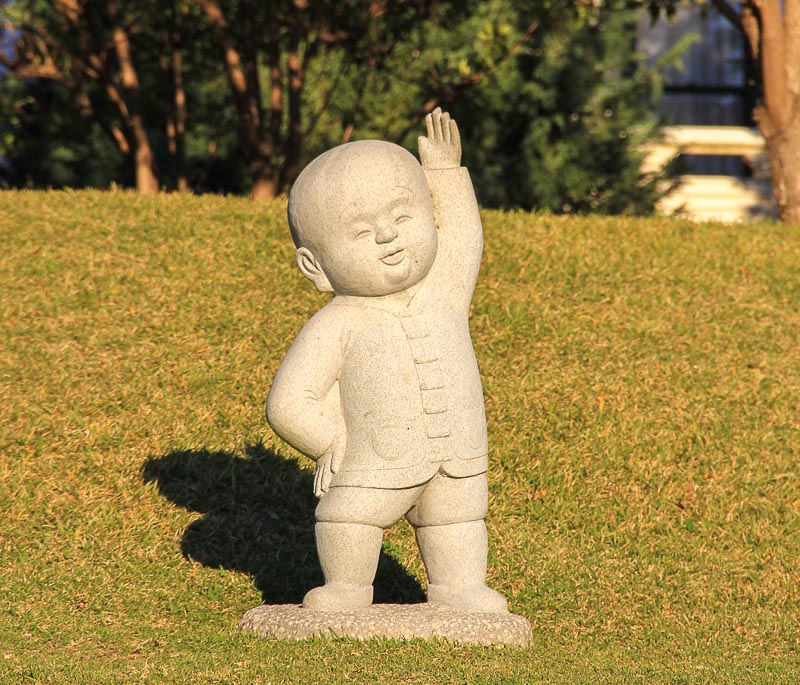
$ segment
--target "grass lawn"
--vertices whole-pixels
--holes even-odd
[[[472,331],[484,382],[490,437],[490,580],[533,625],[534,648],[519,650],[418,642],[323,640],[281,643],[236,632],[243,611],[261,603],[296,603],[321,576],[313,546],[312,466],[271,434],[262,407],[274,372],[298,329],[324,301],[294,267],[283,201],[263,207],[243,199],[168,195],[150,199],[124,192],[2,192],[0,204],[0,683],[552,683],[800,683],[800,227],[774,225],[720,226],[659,219],[575,218],[485,211],[486,253],[473,307]],[[375,593],[380,601],[421,601],[424,576],[409,526],[401,523],[387,533]]]

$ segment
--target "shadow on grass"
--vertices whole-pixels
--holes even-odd
[[[205,515],[187,527],[182,540],[182,551],[185,556],[207,566],[245,573],[252,576],[265,604],[299,603],[307,590],[323,582],[315,549],[313,513],[316,505],[311,474],[298,468],[294,462],[283,458],[261,445],[247,447],[244,458],[225,451],[186,450],[148,459],[143,468],[143,480],[156,483],[160,493],[174,504]],[[424,594],[419,584],[395,559],[382,552],[375,584],[375,602],[407,603],[424,601]]]

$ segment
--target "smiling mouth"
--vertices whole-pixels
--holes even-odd
[[[393,266],[398,264],[404,260],[406,252],[404,248],[398,248],[396,251],[392,252],[385,256],[380,259],[380,261],[387,265]]]

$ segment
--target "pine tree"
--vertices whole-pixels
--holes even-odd
[[[656,122],[650,106],[658,85],[659,75],[635,59],[633,15],[620,2],[614,11],[606,10],[593,16],[554,16],[534,34],[520,54],[475,89],[463,92],[450,108],[465,130],[465,161],[470,166],[479,197],[484,206],[548,209],[555,212],[650,213],[658,194],[653,181],[648,182],[640,175],[641,144],[654,133]]]

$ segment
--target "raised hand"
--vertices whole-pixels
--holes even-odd
[[[420,159],[424,168],[433,170],[459,167],[461,159],[461,144],[459,131],[455,120],[451,119],[449,113],[444,113],[437,107],[434,111],[426,116],[427,137],[421,135],[418,139],[418,144]]]

